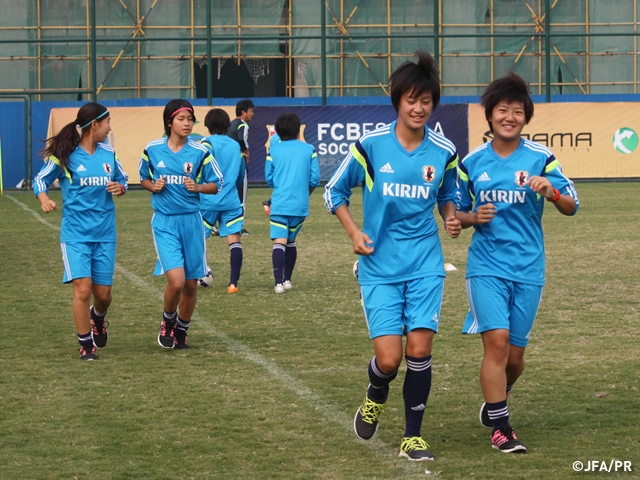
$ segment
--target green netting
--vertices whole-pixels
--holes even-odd
[[[274,81],[292,96],[320,96],[324,82],[327,95],[384,95],[389,73],[410,57],[416,48],[424,48],[438,55],[445,95],[477,95],[488,82],[512,69],[526,77],[536,93],[546,93],[547,73],[544,0],[415,0],[402,2],[383,0],[211,0],[211,60],[207,59],[207,0],[28,0],[21,2],[5,2],[0,20],[0,91],[18,90],[100,88],[99,98],[194,96],[200,91],[208,62],[212,62],[214,80],[218,80],[231,63],[249,72],[258,92],[272,93]],[[639,0],[559,0],[551,2],[550,71],[551,93],[620,93],[637,91],[637,29]],[[96,59],[91,59],[89,2],[95,1]],[[324,15],[326,60],[323,73],[321,15]],[[288,41],[283,35],[312,37]],[[75,92],[57,98],[76,98]],[[260,80],[270,76],[270,87]],[[96,78],[90,78],[95,62]],[[42,43],[25,43],[40,38]],[[587,37],[586,33],[607,35]],[[433,34],[440,36],[437,46]]]

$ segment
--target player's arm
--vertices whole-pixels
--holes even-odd
[[[198,172],[195,180],[189,177],[185,178],[184,182],[186,189],[194,193],[211,194],[215,194],[222,189],[223,181],[223,175],[217,162],[210,153],[207,153],[201,164],[201,167]]]
[[[347,204],[342,204],[334,212],[351,240],[353,245],[353,250],[355,254],[368,256],[374,252],[373,243],[369,236],[358,228],[353,219],[348,208]]]
[[[51,200],[48,195],[48,188],[57,178],[62,179],[65,175],[64,169],[62,168],[59,160],[51,156],[41,169],[34,179],[33,186],[34,194],[40,203],[44,213],[48,213],[57,209],[57,205],[55,201]]]
[[[273,178],[274,172],[274,170],[273,159],[271,155],[267,155],[265,163],[265,180],[269,187],[274,188]]]
[[[496,216],[496,206],[490,203],[477,206],[475,213],[472,211],[474,201],[471,194],[472,190],[467,170],[463,162],[457,166],[457,182],[456,217],[460,222],[462,229],[468,228],[472,226],[484,224],[489,222]]]
[[[577,210],[577,203],[573,196],[568,194],[562,194],[558,189],[554,188],[548,178],[541,176],[531,176],[528,181],[529,186],[533,191],[542,196],[552,203],[561,214],[569,216],[575,214]]]
[[[145,149],[141,155],[138,167],[138,171],[141,185],[144,189],[153,193],[159,192],[166,186],[166,182],[163,176],[155,178],[147,150]]]
[[[246,163],[249,163],[249,147],[248,138],[249,132],[247,124],[241,124],[238,129],[238,137],[241,148],[242,153],[245,158]]]
[[[461,230],[461,222],[456,216],[456,206],[454,202],[457,197],[457,168],[459,157],[455,151],[448,161],[445,170],[441,183],[438,189],[437,200],[439,208],[439,212],[443,220],[445,230],[451,238],[457,238]]]
[[[312,153],[310,160],[310,172],[309,191],[310,196],[320,182],[320,174],[319,163],[317,154],[313,148]]]
[[[114,152],[114,176],[113,180],[107,184],[107,191],[119,197],[123,195],[127,192],[128,188],[128,176],[123,170],[118,158]]]

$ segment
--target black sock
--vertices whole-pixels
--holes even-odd
[[[184,320],[178,317],[177,320],[175,328],[176,331],[182,332],[186,333],[189,328],[190,324],[190,320]]]
[[[285,254],[286,246],[282,244],[276,243],[273,246],[272,257],[273,269],[275,281],[276,285],[283,283],[283,278],[285,262]]]
[[[419,358],[405,356],[407,368],[403,389],[403,395],[404,399],[406,424],[405,437],[413,437],[420,436],[420,430],[431,386],[432,373],[431,368],[431,354],[430,356]]]
[[[297,258],[297,250],[295,242],[291,242],[286,245],[285,258],[284,281],[290,281],[291,279]]]
[[[510,427],[509,420],[509,416],[506,398],[505,400],[499,402],[486,404],[489,417],[493,425],[493,431],[506,427]]]
[[[91,316],[91,317],[94,321],[95,322],[99,322],[104,321],[104,317],[106,316],[107,312],[105,311],[104,313],[100,314],[94,309],[96,308],[92,306],[90,310]]]
[[[393,372],[390,374],[386,374],[380,371],[375,356],[371,360],[368,367],[368,373],[370,384],[367,391],[367,397],[377,403],[382,403],[386,402],[388,395],[390,382],[396,378],[398,371]]]
[[[230,255],[230,281],[229,285],[233,285],[237,286],[239,281],[243,258],[243,254],[242,245],[240,242],[235,242],[229,245]]]
[[[511,383],[508,383],[506,389],[507,397],[508,395],[512,389],[515,383],[515,381]]]
[[[93,341],[91,333],[91,331],[87,332],[89,333],[83,334],[79,334],[78,332],[78,341],[81,346],[93,346]]]
[[[166,323],[167,323],[168,327],[168,331],[172,330],[176,322],[177,316],[177,312],[175,311],[170,313],[165,310],[163,312],[163,318]]]

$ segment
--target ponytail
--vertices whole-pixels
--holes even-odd
[[[52,156],[57,157],[66,169],[68,165],[70,155],[77,147],[82,136],[87,132],[93,121],[105,118],[108,114],[108,110],[103,106],[97,103],[92,102],[84,105],[79,109],[76,120],[63,127],[58,134],[46,140],[46,147],[42,150],[42,154],[45,159]]]

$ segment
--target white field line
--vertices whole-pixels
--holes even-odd
[[[326,419],[340,426],[344,430],[355,436],[353,429],[353,418],[335,408],[320,396],[312,391],[302,382],[298,380],[282,369],[274,362],[255,352],[251,348],[220,331],[204,320],[194,315],[191,321],[196,321],[198,327],[221,341],[231,353],[239,356],[252,363],[262,367],[273,377],[285,387],[293,392],[317,411]],[[164,293],[116,262],[115,269],[139,289],[162,302]],[[382,457],[391,457],[395,452],[397,447],[387,444],[375,438],[364,443]],[[10,195],[4,195],[25,210],[31,213],[38,221],[52,229],[59,231],[60,227],[47,222],[41,215]],[[396,463],[408,473],[416,473],[410,462],[400,461]]]

